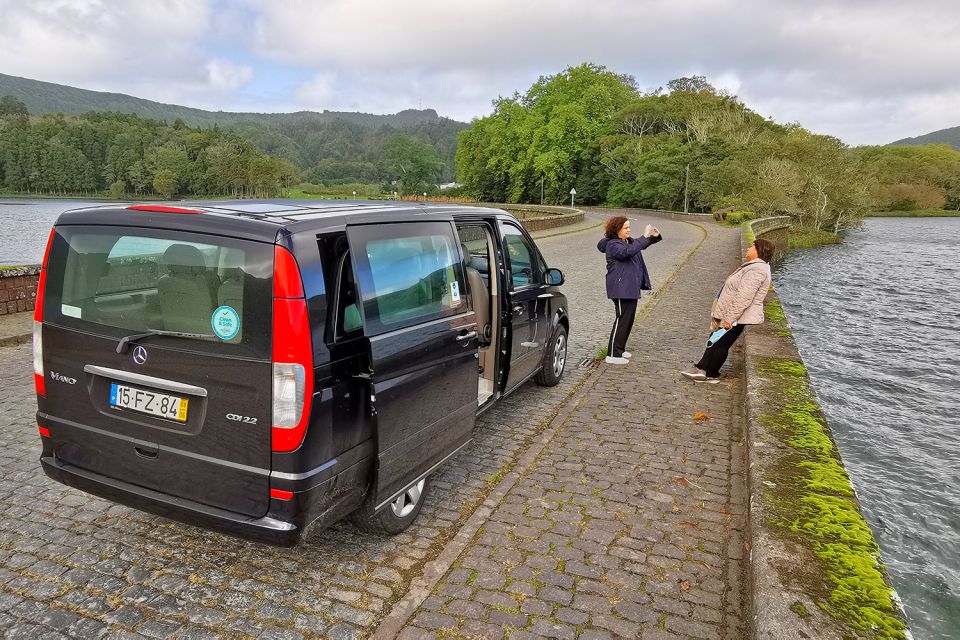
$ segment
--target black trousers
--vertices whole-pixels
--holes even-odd
[[[638,299],[614,299],[616,316],[608,344],[608,355],[621,358],[633,326],[638,302]]]
[[[707,377],[714,378],[719,376],[720,369],[727,359],[729,350],[742,333],[746,325],[738,325],[734,326],[729,330],[715,343],[710,347],[706,348],[702,357],[695,366],[705,372]]]

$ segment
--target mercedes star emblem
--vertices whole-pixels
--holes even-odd
[[[147,360],[148,354],[146,349],[142,346],[136,346],[133,352],[133,359],[136,364],[143,364]]]

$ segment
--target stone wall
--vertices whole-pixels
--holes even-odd
[[[789,249],[789,229],[791,225],[791,218],[788,216],[778,216],[755,220],[746,223],[748,229],[747,234],[748,237],[762,238],[773,243],[775,247],[775,253],[774,260],[779,261],[786,253]]]
[[[766,640],[880,638],[905,640],[909,635],[905,617],[884,566],[876,540],[866,522],[827,421],[820,407],[775,291],[772,287],[765,304],[766,323],[752,327],[743,335],[746,358],[747,407],[746,442],[748,454],[750,590],[754,638]],[[786,228],[776,224],[760,224],[756,235],[785,245]],[[744,250],[755,234],[747,222],[743,236]]]
[[[525,228],[530,232],[539,231],[580,223],[584,218],[584,211],[574,208],[557,206],[492,203],[479,203],[472,206],[479,206],[502,209],[514,214]]]
[[[0,316],[19,312],[33,311],[40,270],[39,266],[29,266],[0,269]]]

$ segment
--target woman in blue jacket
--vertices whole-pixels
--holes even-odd
[[[615,303],[616,316],[608,344],[608,354],[605,361],[611,364],[626,364],[632,354],[624,350],[631,331],[641,290],[648,290],[652,288],[647,270],[641,254],[642,250],[662,239],[659,230],[649,225],[645,228],[643,236],[639,238],[630,238],[630,221],[622,216],[615,216],[608,219],[605,225],[605,237],[598,242],[598,250],[605,253],[607,265],[606,283],[607,297]]]

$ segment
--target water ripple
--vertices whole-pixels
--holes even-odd
[[[960,266],[955,259],[960,249],[960,219],[870,219],[860,231],[850,233],[843,244],[790,254],[773,276],[816,393],[830,424],[866,517],[876,535],[896,587],[903,600],[916,638],[955,639],[960,628],[960,367]]]

